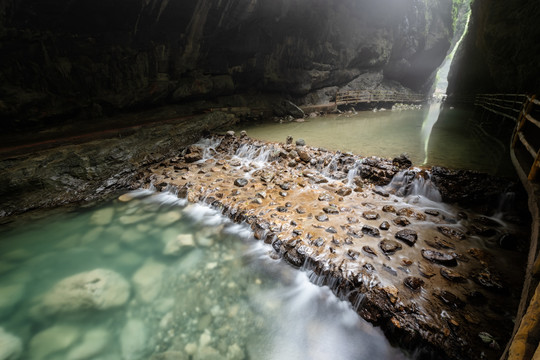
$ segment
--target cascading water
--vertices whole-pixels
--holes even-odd
[[[458,48],[466,33],[470,17],[470,11],[466,21],[465,30],[451,52],[446,58],[437,73],[436,80],[436,87],[432,98],[432,102],[427,114],[424,119],[421,130],[422,141],[424,149],[424,164],[428,163],[428,154],[429,142],[432,130],[440,115],[442,103],[445,98],[448,85],[448,75],[453,58]]]

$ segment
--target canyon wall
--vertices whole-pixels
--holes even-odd
[[[496,0],[474,0],[472,4],[472,15],[468,33],[456,55],[456,60],[452,66],[449,82],[449,94],[462,95],[480,93],[540,93],[540,28],[537,23],[540,16],[540,8],[537,1],[529,0],[510,1]]]
[[[46,126],[76,119],[86,120],[113,115],[123,111],[135,111],[159,106],[217,99],[218,105],[239,106],[238,93],[276,94],[299,103],[323,103],[332,99],[338,89],[376,89],[403,91],[428,91],[434,72],[446,55],[453,33],[452,0],[331,0],[120,0],[99,2],[88,0],[0,0],[0,117],[4,128],[28,128],[34,125]]]

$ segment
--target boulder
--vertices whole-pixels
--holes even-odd
[[[78,312],[86,310],[104,310],[124,305],[130,297],[130,285],[121,275],[111,270],[105,269],[96,269],[94,270],[74,275],[64,279],[59,282],[41,298],[40,303],[32,308],[31,312],[36,315],[49,315]]]

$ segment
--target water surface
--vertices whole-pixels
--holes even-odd
[[[474,115],[470,110],[456,109],[444,109],[432,129],[426,155],[425,146],[425,139],[422,133],[423,124],[427,121],[429,106],[421,110],[385,111],[364,111],[354,114],[328,115],[308,119],[304,122],[272,122],[241,124],[235,130],[246,130],[250,137],[268,141],[284,142],[288,135],[306,140],[308,145],[336,151],[351,152],[359,155],[392,158],[404,153],[410,157],[414,165],[442,166],[455,169],[470,169],[510,177],[515,176],[509,156],[508,145],[511,130],[507,124],[481,124],[472,120]],[[504,127],[494,135],[491,131],[494,127]]]
[[[347,303],[337,300],[328,288],[315,286],[308,279],[309,274],[295,270],[268,255],[272,248],[254,240],[247,227],[231,223],[216,211],[201,205],[188,205],[174,194],[139,191],[95,208],[78,210],[1,229],[0,253],[0,337],[7,333],[11,349],[19,347],[22,352],[21,359],[149,359],[158,354],[166,354],[175,359],[281,360],[294,359],[406,359],[400,351],[390,346],[380,331],[361,319]],[[51,295],[64,279],[97,269],[112,271],[127,282],[129,288],[127,301],[106,309],[96,309],[88,305],[69,311],[70,303]],[[97,281],[84,284],[84,289],[62,289],[66,295],[96,286]],[[119,284],[108,289],[96,288],[95,293],[120,290]]]

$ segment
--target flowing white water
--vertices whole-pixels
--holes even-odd
[[[466,21],[465,30],[451,52],[446,58],[438,70],[436,78],[437,79],[436,86],[432,99],[431,105],[422,125],[421,132],[424,151],[424,160],[423,164],[427,164],[429,160],[428,159],[429,142],[432,130],[440,115],[442,102],[446,96],[446,93],[448,85],[448,75],[453,58],[461,42],[466,35],[470,17],[470,11]]]
[[[14,229],[2,229],[0,247],[0,343],[12,346],[0,348],[0,355],[11,349],[23,359],[58,359],[135,360],[165,357],[179,359],[214,359],[307,360],[324,359],[359,360],[378,359],[383,360],[406,359],[400,351],[390,346],[380,331],[361,319],[348,304],[337,299],[328,288],[311,284],[307,273],[295,270],[269,257],[270,246],[255,241],[248,226],[234,224],[213,208],[197,204],[188,204],[171,192],[157,193],[147,190],[140,190],[128,194],[123,200],[104,204],[99,207],[23,224]],[[107,310],[89,309],[84,297],[77,303],[77,296],[83,296],[84,290],[69,294],[69,288],[56,288],[59,281],[100,268],[112,271],[129,284],[128,299]],[[111,278],[103,289],[107,298],[120,293],[122,282]],[[93,282],[92,288],[104,282]]]

